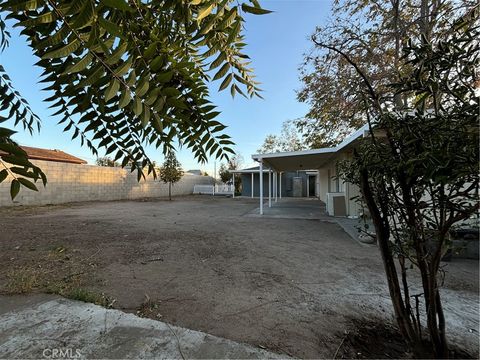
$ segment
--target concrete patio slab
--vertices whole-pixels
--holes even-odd
[[[324,203],[316,198],[281,198],[276,202],[272,202],[272,207],[268,207],[268,201],[264,206],[264,214],[260,215],[259,208],[254,209],[243,216],[250,217],[267,218],[288,219],[319,220],[324,222],[335,223],[339,225],[349,236],[360,244],[366,246],[376,246],[375,244],[362,242],[359,237],[359,233],[358,229],[359,223],[359,219],[352,219],[344,217],[334,217],[327,215],[325,203]]]
[[[268,207],[268,201],[265,202],[263,210],[265,214],[261,215],[260,214],[259,208],[254,209],[246,214],[244,216],[251,217],[276,218],[293,219],[314,219],[319,220],[332,221],[332,218],[327,215],[325,211],[325,204],[316,198],[284,198],[276,200],[277,202],[272,201],[272,207]]]
[[[0,358],[109,358],[113,359],[142,358],[155,358],[159,359],[186,358],[232,358],[250,359],[265,358],[280,358],[281,356],[252,346],[228,340],[201,332],[170,325],[163,322],[142,318],[116,310],[108,309],[99,306],[48,295],[3,297],[0,298]]]

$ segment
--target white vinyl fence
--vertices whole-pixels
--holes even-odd
[[[196,194],[222,195],[233,195],[234,191],[234,189],[233,185],[194,185],[193,193]]]

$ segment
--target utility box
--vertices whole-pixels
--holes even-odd
[[[292,196],[295,197],[302,197],[303,191],[303,178],[301,177],[293,177],[292,180],[293,184],[292,189]]]
[[[338,192],[334,193],[327,193],[327,197],[326,208],[328,215],[333,216],[340,216],[338,217],[346,216],[346,208],[345,193],[341,192]]]

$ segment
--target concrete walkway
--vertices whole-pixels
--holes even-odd
[[[114,359],[149,358],[168,359],[207,358],[236,358],[249,359],[286,357],[244,344],[235,342],[200,332],[170,325],[163,322],[142,318],[116,310],[106,309],[95,305],[47,295],[0,297],[0,358],[110,358]]]

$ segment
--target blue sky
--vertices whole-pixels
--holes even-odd
[[[280,132],[282,121],[301,117],[307,112],[307,106],[297,102],[295,92],[300,87],[298,67],[302,61],[304,53],[309,51],[311,47],[308,37],[312,34],[316,26],[324,23],[328,16],[331,2],[326,0],[262,0],[262,6],[275,12],[264,16],[247,15],[246,27],[247,54],[251,57],[257,78],[262,84],[264,99],[246,99],[242,97],[231,98],[229,90],[218,94],[218,82],[211,85],[211,101],[218,106],[221,113],[218,120],[228,126],[226,131],[236,143],[235,150],[242,155],[245,161],[244,166],[252,165],[251,155],[259,148],[267,134]],[[37,61],[27,46],[26,41],[13,31],[9,47],[0,56],[0,61],[11,77],[14,85],[30,103],[33,110],[42,120],[41,133],[31,136],[19,127],[14,139],[22,145],[60,149],[93,163],[95,158],[88,149],[80,146],[80,142],[76,140],[71,141],[68,133],[63,133],[61,126],[56,125],[58,118],[52,117],[47,103],[42,101],[48,93],[41,91],[41,84],[37,84],[41,70],[33,65]],[[177,155],[185,170],[201,168],[209,173],[213,173],[213,160],[206,164],[199,164],[188,150],[181,150]],[[160,164],[163,160],[161,152],[154,149],[148,149],[148,154]]]

